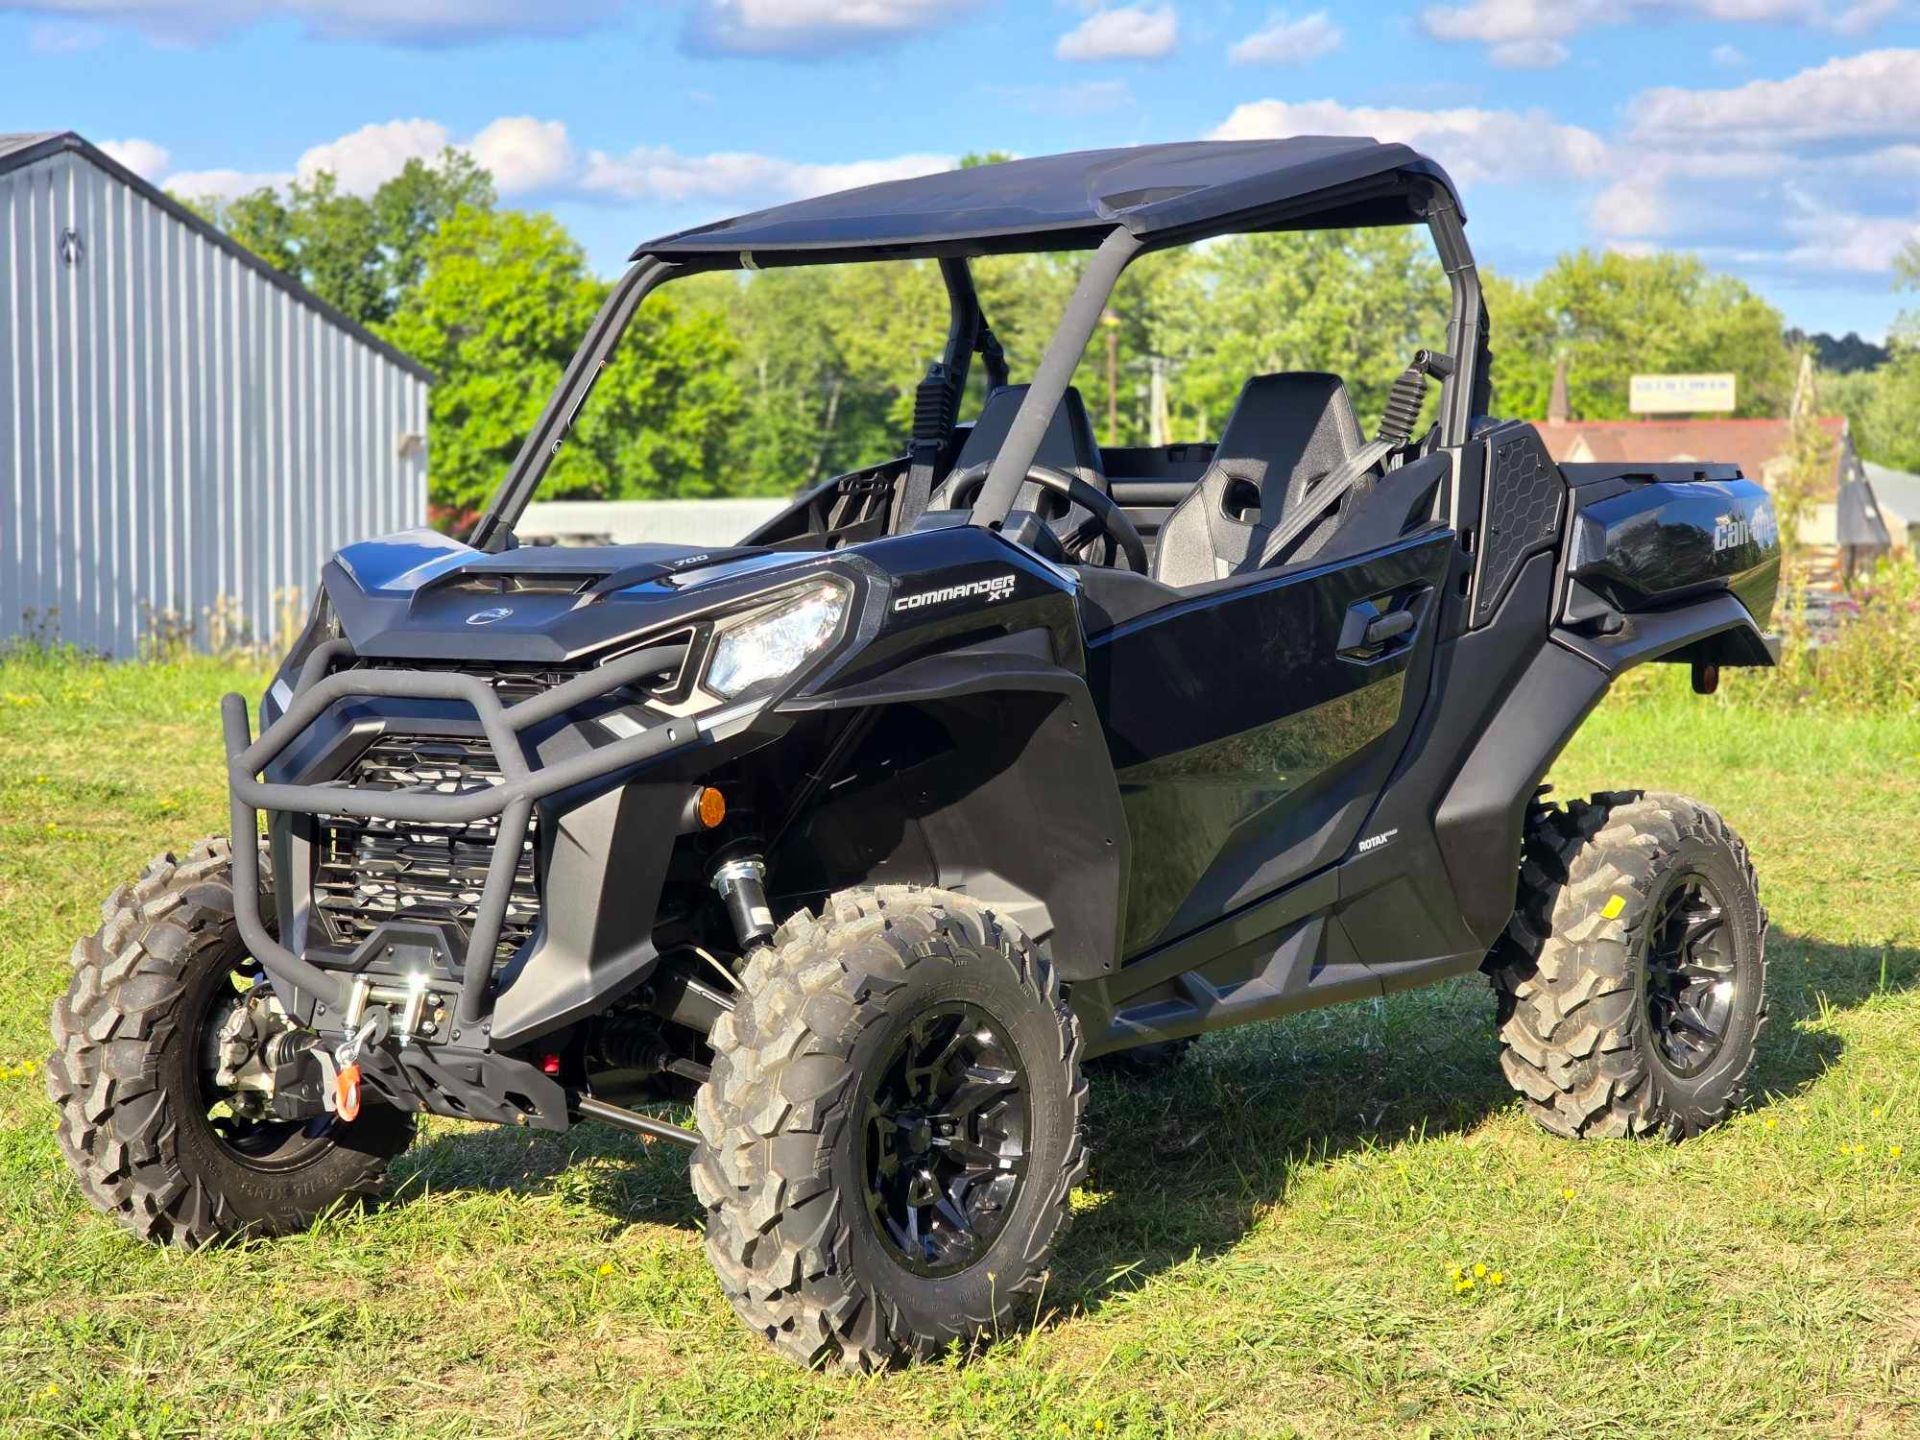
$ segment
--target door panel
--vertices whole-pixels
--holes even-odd
[[[1338,858],[1347,850],[1402,746],[1422,694],[1432,641],[1430,623],[1453,548],[1452,532],[1435,530],[1382,550],[1296,573],[1242,583],[1150,613],[1089,643],[1089,685],[1102,714],[1131,832],[1132,862],[1122,952],[1126,957],[1189,932]]]

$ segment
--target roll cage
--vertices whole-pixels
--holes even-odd
[[[693,274],[858,261],[936,259],[949,301],[949,326],[940,358],[920,391],[910,465],[926,464],[927,422],[950,432],[974,355],[982,356],[991,383],[1004,383],[1007,371],[975,291],[970,262],[976,256],[1069,249],[1093,251],[1032,376],[1030,388],[968,517],[972,525],[1001,527],[1123,271],[1143,254],[1233,234],[1424,223],[1450,285],[1447,344],[1452,370],[1442,381],[1437,424],[1441,448],[1464,444],[1474,417],[1489,410],[1490,364],[1483,297],[1456,192],[1442,168],[1403,146],[1331,137],[1297,137],[1277,142],[1206,142],[1045,157],[877,185],[716,223],[642,245],[610,295],[474,531],[471,543],[482,550],[502,550],[640,304],[659,286]],[[990,224],[994,215],[1018,211],[1025,224]],[[909,471],[908,482],[924,488],[930,477]]]

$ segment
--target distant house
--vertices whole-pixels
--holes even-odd
[[[1878,502],[1882,516],[1890,531],[1896,548],[1904,545],[1909,554],[1920,560],[1920,475],[1865,461],[1863,470]]]
[[[1790,461],[1790,421],[1770,418],[1595,420],[1551,420],[1538,427],[1555,462],[1601,461],[1610,463],[1731,462],[1772,491],[1784,476]],[[1841,573],[1849,574],[1863,562],[1906,544],[1905,532],[1896,533],[1883,517],[1866,471],[1854,449],[1845,417],[1824,415],[1815,422],[1833,440],[1831,464],[1814,489],[1812,511],[1802,528],[1802,540],[1810,546],[1834,549]]]
[[[72,132],[0,134],[0,640],[22,630],[116,655],[131,655],[153,631],[210,639],[270,638],[302,590],[310,597],[324,557],[348,541],[425,522],[427,371]]]

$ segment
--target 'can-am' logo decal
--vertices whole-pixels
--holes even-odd
[[[1716,553],[1751,544],[1766,549],[1773,549],[1778,537],[1778,526],[1770,503],[1762,500],[1748,513],[1733,512],[1717,517],[1714,531],[1713,548]]]
[[[1009,598],[1017,582],[1017,576],[1011,572],[981,580],[943,587],[897,598],[892,607],[895,612],[908,611],[969,598],[984,598],[985,603],[993,603]]]
[[[466,617],[466,624],[472,626],[487,625],[509,617],[514,613],[512,607],[503,606],[480,610]]]

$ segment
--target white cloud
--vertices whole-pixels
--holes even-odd
[[[1612,241],[1619,241],[1627,237],[1644,238],[1668,234],[1673,227],[1674,219],[1669,197],[1661,179],[1626,178],[1614,182],[1598,195],[1589,210],[1589,225],[1596,233]]]
[[[299,179],[309,183],[324,171],[332,174],[342,192],[359,195],[369,194],[401,171],[409,160],[431,161],[450,145],[451,138],[444,124],[418,118],[370,124],[337,139],[309,148],[300,157],[295,168]]]
[[[108,32],[100,26],[81,22],[52,21],[35,23],[30,27],[28,44],[31,51],[37,54],[73,54],[97,48],[107,40]]]
[[[303,22],[309,33],[331,39],[368,39],[427,45],[460,43],[498,36],[578,32],[608,21],[626,7],[628,0],[383,0],[0,0],[0,10],[26,11],[129,24],[162,41],[192,43],[268,20],[293,18]]]
[[[434,161],[447,149],[464,150],[491,172],[502,196],[568,189],[577,182],[579,168],[564,123],[514,115],[493,120],[469,141],[461,142],[440,122],[418,118],[371,124],[303,151],[291,171],[249,171],[219,168],[171,173],[164,188],[194,198],[230,199],[263,188],[280,188],[296,180],[311,184],[322,172],[332,173],[341,193],[366,196],[399,174],[409,160]],[[160,161],[144,174],[165,169],[165,151]]]
[[[1420,12],[1419,23],[1428,35],[1444,41],[1481,43],[1488,46],[1491,63],[1512,68],[1542,68],[1562,62],[1568,54],[1565,42],[1594,19],[1593,13],[1605,7],[1598,0],[1476,0],[1462,5],[1429,5]]]
[[[1514,69],[1551,69],[1565,62],[1571,52],[1566,45],[1556,40],[1542,39],[1520,39],[1493,44],[1488,51],[1489,62],[1499,68]]]
[[[951,155],[912,154],[884,159],[824,164],[803,163],[752,152],[721,152],[695,156],[684,155],[667,147],[641,146],[618,156],[595,150],[589,154],[580,184],[586,192],[624,199],[654,199],[672,202],[727,199],[775,201],[797,199],[838,190],[948,170],[955,162]]]
[[[295,179],[291,172],[256,172],[217,168],[204,170],[175,172],[166,177],[162,189],[190,200],[232,200],[262,189],[278,189]]]
[[[1305,64],[1333,52],[1342,44],[1343,31],[1321,10],[1296,20],[1284,12],[1272,16],[1264,28],[1245,37],[1230,47],[1227,58],[1234,63]]]
[[[1755,80],[1728,90],[1691,90],[1669,87],[1645,91],[1633,103],[1634,135],[1641,140],[1674,145],[1712,144],[1739,147],[1776,147],[1794,143],[1880,137],[1899,139],[1920,133],[1920,49],[1888,49],[1836,59],[1781,80]]]
[[[155,142],[138,138],[101,141],[98,148],[113,159],[144,178],[152,180],[165,171],[170,161],[169,151]]]
[[[1785,228],[1796,242],[1785,257],[1791,264],[1808,269],[1883,275],[1891,270],[1895,257],[1908,245],[1920,241],[1920,219],[1872,216],[1836,211],[1828,207],[1809,205],[1803,213],[1789,216]]]
[[[1224,139],[1272,138],[1303,134],[1368,135],[1380,140],[1407,143],[1438,158],[1457,182],[1465,184],[1521,179],[1591,179],[1603,174],[1607,161],[1607,147],[1600,137],[1581,127],[1558,123],[1542,111],[1521,112],[1465,108],[1426,111],[1400,108],[1350,107],[1332,100],[1293,102],[1269,99],[1238,106],[1212,136]]]
[[[1154,7],[1139,5],[1097,10],[1059,40],[1054,51],[1058,59],[1073,61],[1159,58],[1171,52],[1178,39],[1178,13],[1171,4]]]
[[[1492,64],[1512,68],[1547,68],[1565,61],[1570,53],[1569,41],[1587,29],[1645,19],[1670,18],[1688,13],[1710,20],[1735,23],[1800,24],[1850,34],[1863,34],[1898,9],[1900,0],[1717,0],[1468,0],[1464,3],[1428,4],[1419,13],[1420,28],[1437,40],[1484,44]]]
[[[1716,67],[1732,69],[1743,68],[1747,63],[1747,56],[1736,46],[1729,44],[1719,44],[1710,53],[1710,60]]]
[[[565,124],[559,121],[543,121],[530,116],[500,117],[483,128],[467,146],[475,160],[491,173],[498,190],[504,197],[562,187],[576,173],[577,163]]]
[[[685,37],[688,48],[703,52],[766,55],[800,55],[819,54],[898,41],[911,35],[958,21],[977,6],[978,0],[697,0],[688,18]]]

